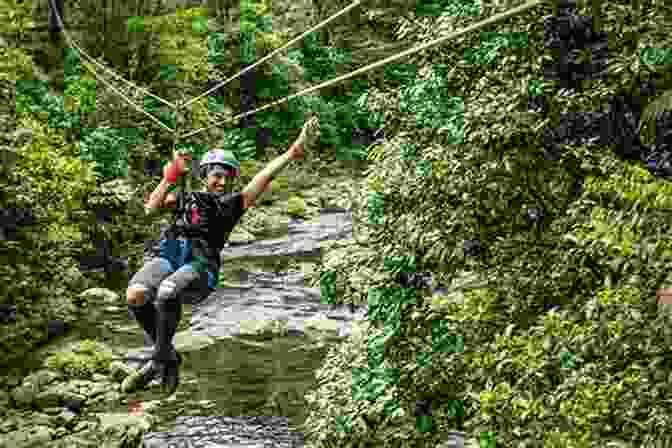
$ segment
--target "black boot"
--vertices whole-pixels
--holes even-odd
[[[151,342],[150,345],[154,345],[156,341],[157,313],[156,308],[152,302],[146,302],[142,305],[134,305],[128,304],[128,308],[132,314],[139,323],[145,332],[146,336],[146,342]]]
[[[172,340],[176,331],[181,315],[181,303],[178,299],[162,302],[157,308],[158,322],[157,329],[157,336],[154,354],[154,359],[162,364],[161,383],[163,391],[170,395],[174,392],[179,384],[179,369],[181,362],[181,357],[174,348],[172,344]]]
[[[163,364],[153,360],[147,363],[140,369],[136,371],[124,379],[121,386],[121,391],[124,393],[129,393],[146,388],[152,380],[161,376],[163,369]]]
[[[161,384],[162,392],[168,395],[172,395],[178,387],[179,383],[179,370],[181,362],[181,356],[177,352],[178,361],[163,361],[163,366],[161,378]]]

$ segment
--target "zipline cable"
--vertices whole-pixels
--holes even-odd
[[[307,89],[251,111],[249,111],[181,136],[182,139],[196,134],[216,126],[229,122],[233,122],[245,117],[286,102],[292,99],[351,78],[357,75],[367,72],[384,65],[435,46],[448,40],[456,38],[468,33],[482,28],[510,17],[544,3],[549,0],[532,0],[522,5],[484,20],[443,37],[434,40],[425,44],[420,45],[366,66],[349,73]]]
[[[224,81],[202,94],[176,107],[180,108],[185,107],[216,90],[235,79],[284,50],[314,31],[319,29],[361,4],[363,0],[357,0],[349,6],[343,9],[292,40],[282,47],[275,50],[255,63],[247,67],[235,75]]]
[[[138,86],[118,75],[100,64],[77,45],[74,42],[66,31],[62,20],[55,8],[54,0],[49,0],[51,7],[54,8],[54,14],[58,21],[62,32],[71,47],[74,47],[79,53],[83,55],[104,71],[112,74],[115,78],[120,79],[133,87],[175,109],[177,105],[165,100]],[[160,125],[171,132],[176,132],[176,131],[168,127],[143,109],[138,106],[129,99],[121,92],[120,92],[108,83],[93,70],[87,62],[84,62],[85,66],[99,79],[127,102],[141,112],[148,116]]]
[[[147,90],[134,84],[130,81],[127,80],[120,75],[98,63],[95,59],[89,55],[83,50],[77,46],[75,46],[79,51],[101,68],[107,72],[111,73],[114,77],[123,81],[136,89],[153,97],[167,105],[171,107],[175,108],[177,105],[166,100],[160,97],[153,94]],[[60,26],[63,33],[67,38],[69,42],[74,42],[65,31],[64,24],[57,10],[54,9],[54,14],[58,21]],[[49,0],[51,7],[54,8],[53,0]]]

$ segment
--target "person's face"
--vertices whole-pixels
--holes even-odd
[[[232,178],[231,173],[228,169],[226,175],[207,175],[207,191],[214,193],[225,192],[229,192],[231,184],[233,183],[233,176]]]

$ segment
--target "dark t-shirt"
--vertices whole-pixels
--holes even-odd
[[[161,234],[161,241],[172,240],[182,237],[190,240],[192,249],[192,260],[203,260],[207,270],[217,275],[221,265],[220,254],[231,232],[244,213],[243,200],[241,193],[176,192],[176,206],[174,210],[174,220],[172,224],[163,228]],[[145,255],[151,257],[157,257],[161,255],[160,241],[153,244],[145,250]]]

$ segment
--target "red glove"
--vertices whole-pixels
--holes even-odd
[[[167,182],[171,184],[176,184],[178,178],[186,173],[186,164],[185,159],[181,158],[176,158],[174,161],[164,167],[163,171],[163,175]]]

